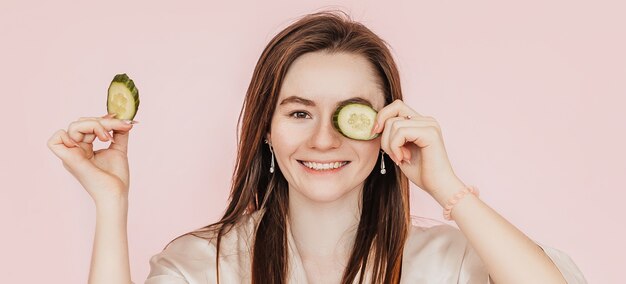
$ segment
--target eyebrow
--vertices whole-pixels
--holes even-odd
[[[283,99],[280,103],[280,105],[283,105],[293,103],[302,104],[306,106],[315,106],[315,103],[311,100],[306,99],[301,97],[295,96],[290,96],[290,97]]]
[[[293,103],[301,104],[307,106],[314,106],[316,105],[314,101],[297,96],[291,96],[282,100],[279,105],[283,105]],[[337,103],[337,106],[340,106],[352,103],[358,103],[367,105],[373,108],[373,107],[372,103],[368,100],[361,97],[353,97],[351,98]]]

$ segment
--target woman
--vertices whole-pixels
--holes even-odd
[[[322,12],[304,17],[275,36],[262,53],[254,72],[242,110],[240,140],[229,205],[220,221],[175,239],[150,260],[151,272],[146,283],[486,283],[587,283],[576,266],[563,252],[538,245],[509,223],[478,198],[476,192],[455,175],[446,153],[440,127],[434,118],[421,115],[403,102],[398,70],[384,42],[363,25],[351,21],[342,13]],[[90,283],[130,283],[126,234],[127,193],[129,176],[126,155],[128,135],[133,126],[110,116],[98,118],[83,118],[53,136],[48,144],[96,201],[97,223]],[[379,134],[374,140],[356,140],[345,137],[333,127],[333,112],[347,103],[367,104],[378,112],[372,134]],[[445,208],[444,214],[456,222],[461,230],[445,225],[426,228],[412,225],[409,213],[409,180],[428,193]],[[108,149],[93,152],[92,143],[96,135],[100,140],[113,142]]]

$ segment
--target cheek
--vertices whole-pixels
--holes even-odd
[[[296,125],[282,122],[278,120],[273,124],[271,132],[271,138],[273,146],[275,151],[279,156],[288,155],[292,153],[303,143],[307,141],[310,131],[306,129],[306,127],[302,125]]]
[[[380,154],[380,138],[370,141],[356,144],[353,147],[359,154],[360,159],[362,163],[371,164],[375,164]]]

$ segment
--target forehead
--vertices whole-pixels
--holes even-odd
[[[330,53],[322,51],[304,54],[296,59],[289,68],[280,90],[279,101],[289,96],[299,96],[313,101],[319,104],[331,104],[355,97],[360,97],[370,101],[375,109],[381,109],[384,105],[384,94],[378,77],[370,62],[361,55],[346,53]]]

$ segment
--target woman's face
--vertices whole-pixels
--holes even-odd
[[[373,67],[364,56],[347,53],[338,53],[332,54],[323,51],[304,54],[295,60],[290,67],[283,82],[274,114],[271,123],[271,131],[268,137],[273,147],[277,164],[289,184],[290,196],[295,194],[315,202],[329,202],[337,200],[362,188],[365,180],[375,166],[380,150],[380,138],[368,141],[358,141],[344,137],[333,127],[332,116],[338,105],[347,100],[357,100],[370,105],[378,112],[384,105],[384,95]]]

